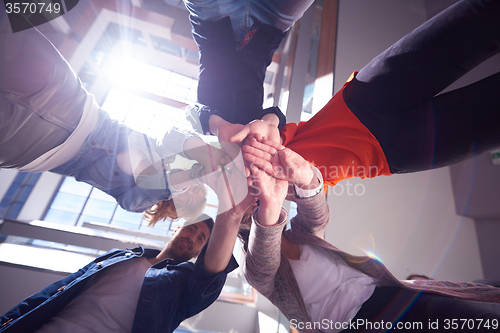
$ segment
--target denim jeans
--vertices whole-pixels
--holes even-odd
[[[78,125],[86,101],[87,95],[76,75],[65,60],[47,39],[37,29],[34,28],[15,33],[11,31],[0,31],[0,167],[21,167],[29,163],[44,153],[65,141]],[[0,10],[0,23],[5,12]]]
[[[423,24],[390,47],[361,69],[353,81],[346,87],[344,96],[348,107],[379,141],[393,173],[411,172],[445,166],[500,145],[500,72],[463,88],[442,94],[440,92],[474,67],[500,51],[500,1],[476,0],[463,0],[450,7]]]
[[[144,136],[113,119],[103,110],[99,109],[99,116],[96,126],[75,156],[67,162],[49,171],[73,177],[78,181],[82,181],[93,186],[114,197],[121,207],[128,211],[137,212],[142,212],[157,202],[170,199],[172,195],[171,189],[162,172],[152,176],[154,187],[138,183],[135,176],[125,173],[118,165],[116,157],[118,153],[122,152],[130,147],[131,138],[136,136],[140,137]],[[170,131],[166,136],[165,145],[154,145],[155,140],[147,138],[155,152],[165,157],[173,157],[179,150],[187,136],[184,132]],[[167,163],[172,162],[168,159]]]
[[[231,20],[236,41],[240,41],[251,27],[257,21],[274,26],[284,32],[288,30],[303,14],[313,2],[313,0],[291,0],[287,1],[279,0],[261,0],[257,1],[247,0],[184,0],[185,5],[192,16],[204,21],[218,21],[224,17],[229,16]]]

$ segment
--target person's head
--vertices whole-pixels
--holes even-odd
[[[208,215],[204,214],[197,219],[201,222],[192,223],[178,228],[174,233],[172,238],[163,251],[165,254],[165,258],[169,258],[174,259],[175,262],[183,262],[188,261],[193,258],[197,257],[200,252],[208,241],[213,228],[214,222]]]
[[[148,221],[150,227],[154,226],[157,222],[167,219],[176,220],[179,218],[184,218],[187,220],[192,220],[200,215],[205,207],[206,201],[207,190],[205,186],[196,184],[191,186],[184,192],[169,200],[161,201],[153,205],[146,210],[143,217]]]

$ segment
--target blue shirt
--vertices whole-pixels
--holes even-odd
[[[203,264],[206,245],[195,263],[186,262],[175,265],[171,259],[166,259],[152,266],[146,273],[139,298],[132,328],[132,332],[173,332],[183,320],[200,312],[213,303],[219,295],[225,282],[227,274],[239,266],[233,256],[225,270],[216,274],[207,272]],[[72,300],[82,292],[92,277],[99,278],[99,273],[107,268],[120,262],[142,257],[151,258],[156,256],[160,251],[139,247],[131,250],[113,250],[99,257],[78,271],[48,286],[39,292],[24,300],[0,318],[0,332],[30,332],[39,328],[60,311]]]
[[[161,140],[155,140],[135,131],[113,119],[103,110],[99,107],[97,124],[76,155],[69,161],[49,171],[73,177],[78,181],[85,182],[114,197],[121,207],[128,211],[141,212],[160,201],[167,200],[176,195],[170,187],[164,174],[160,173],[148,182],[158,183],[158,187],[145,186],[137,183],[133,175],[126,174],[118,165],[116,158],[117,154],[129,148],[135,148],[129,146],[131,137],[145,137],[154,153],[163,158],[166,164],[171,163],[177,154],[183,154],[183,145],[185,140],[193,136],[195,134],[173,127],[166,132]],[[145,147],[147,142],[143,141]]]

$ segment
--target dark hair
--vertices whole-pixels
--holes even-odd
[[[206,214],[202,214],[195,220],[197,221],[205,223],[209,229],[211,235],[213,229],[214,223],[213,219],[209,216]]]
[[[252,222],[252,218],[253,210],[247,210],[243,216],[242,217],[238,233],[238,238],[241,240],[243,247],[244,254],[246,255],[248,251],[248,243],[250,232]]]

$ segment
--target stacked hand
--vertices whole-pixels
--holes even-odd
[[[269,122],[265,120],[254,120],[248,124],[243,127],[239,132],[233,135],[228,140],[233,143],[239,143],[243,142],[245,138],[254,137],[258,140],[267,139],[277,143],[280,141],[280,136],[278,128],[276,124]]]
[[[308,162],[298,154],[287,148],[270,140],[263,139],[259,141],[255,138],[251,138],[242,149],[244,158],[249,166],[253,183],[253,187],[256,191],[261,203],[259,207],[257,219],[263,225],[273,225],[279,220],[282,204],[288,193],[288,184],[294,184],[302,188],[317,187],[319,184]]]
[[[244,145],[247,140],[251,138],[255,138],[258,140],[267,139],[279,143],[281,139],[278,128],[279,120],[277,116],[273,114],[268,114],[259,119],[255,120],[246,125],[238,124],[233,124],[216,115],[211,115],[209,121],[210,131],[217,136],[223,148],[228,154],[232,156],[238,153],[240,148]],[[250,172],[248,166],[246,166],[246,176],[249,176]]]
[[[263,139],[260,142],[253,138],[242,148],[244,159],[251,165],[253,165],[278,179],[287,181],[300,187],[307,187],[313,179],[313,172],[308,162],[301,156],[290,149],[269,140]]]
[[[253,196],[249,196],[249,193],[247,185],[247,180],[245,176],[244,165],[241,154],[225,165],[218,165],[215,171],[209,171],[203,175],[203,180],[216,194],[219,202],[218,207],[218,214],[230,211],[233,213],[239,214],[246,209],[253,200]]]

